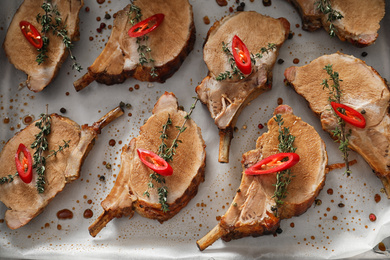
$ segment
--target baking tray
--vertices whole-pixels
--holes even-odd
[[[318,198],[323,205],[311,207],[301,216],[281,221],[282,234],[276,236],[248,237],[226,243],[219,240],[203,252],[198,251],[195,243],[218,223],[216,219],[225,213],[240,183],[241,167],[240,161],[243,153],[254,148],[256,139],[268,129],[258,129],[258,124],[265,124],[271,116],[279,98],[292,107],[296,115],[315,127],[326,143],[330,164],[342,161],[337,145],[322,129],[318,118],[311,112],[305,100],[283,84],[283,73],[286,68],[293,65],[293,59],[298,58],[301,66],[322,55],[340,51],[362,59],[372,66],[385,78],[390,78],[390,31],[390,18],[387,14],[382,21],[377,42],[370,47],[359,49],[337,39],[332,39],[322,30],[311,33],[302,30],[300,17],[294,8],[285,1],[272,1],[272,6],[264,7],[261,1],[245,1],[245,11],[252,10],[274,17],[284,17],[289,20],[294,37],[283,44],[278,57],[284,60],[284,64],[276,64],[273,70],[273,89],[253,101],[241,114],[231,147],[229,164],[218,164],[218,130],[205,107],[199,103],[192,117],[201,128],[207,147],[207,161],[205,182],[200,184],[198,193],[182,211],[170,220],[162,224],[135,214],[132,219],[124,218],[112,220],[94,239],[88,235],[88,227],[102,211],[100,203],[110,191],[119,171],[121,147],[138,134],[139,128],[150,115],[156,100],[166,91],[174,92],[185,109],[189,109],[195,95],[194,89],[208,73],[202,58],[202,46],[208,30],[213,23],[229,13],[229,7],[236,8],[237,4],[232,0],[224,7],[220,7],[214,0],[189,0],[193,6],[197,40],[193,50],[175,75],[163,84],[142,82],[132,79],[127,80],[122,84],[107,86],[94,82],[87,88],[77,93],[71,84],[82,75],[70,69],[71,61],[67,60],[63,65],[56,79],[42,92],[34,93],[25,88],[19,90],[19,84],[27,79],[25,75],[8,62],[4,50],[0,50],[0,59],[2,67],[0,71],[0,148],[23,126],[22,118],[30,113],[37,118],[49,106],[49,112],[60,113],[60,108],[66,108],[65,115],[80,124],[90,124],[121,102],[132,103],[132,108],[121,117],[104,129],[83,165],[80,178],[65,188],[38,217],[20,229],[10,230],[5,223],[0,223],[0,258],[61,259],[131,258],[225,259],[272,258],[339,258],[348,257],[379,258],[386,257],[386,252],[376,253],[371,249],[390,234],[390,220],[384,217],[389,214],[390,202],[381,191],[382,185],[362,158],[354,152],[350,153],[350,159],[357,159],[358,163],[352,167],[353,175],[349,178],[343,175],[343,170],[334,170],[328,174],[325,186]],[[108,1],[100,5],[94,0],[86,2],[80,14],[80,25],[81,39],[75,45],[73,52],[85,70],[102,51],[111,31],[107,28],[100,34],[96,32],[101,22],[111,25],[114,19],[104,20],[105,13],[112,15],[130,2],[124,0]],[[6,31],[13,15],[22,1],[1,1],[0,16],[0,42],[4,41]],[[57,211],[67,208],[75,214],[72,220],[59,220],[56,216]],[[89,208],[95,215],[90,219],[83,218],[83,211]],[[376,213],[377,222],[369,222],[369,213]],[[0,204],[0,219],[4,218],[5,206]],[[376,193],[382,198],[378,204],[373,200]],[[106,169],[102,162],[112,163],[112,169]],[[113,147],[108,144],[111,138],[117,142]],[[205,24],[204,16],[209,17],[211,24]],[[338,203],[345,203],[345,208],[337,207]],[[327,193],[327,189],[333,189],[333,196]],[[98,176],[105,176],[106,181],[100,181]],[[6,117],[10,118],[9,124],[3,123]],[[366,57],[361,56],[362,52],[368,52]],[[84,7],[89,7],[90,11],[86,12]],[[133,89],[137,83],[140,89]]]

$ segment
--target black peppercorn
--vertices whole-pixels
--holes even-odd
[[[283,231],[279,226],[276,231],[277,234],[281,234]]]

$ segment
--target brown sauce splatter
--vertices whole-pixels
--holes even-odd
[[[327,194],[332,195],[333,195],[333,189],[329,188],[327,191]]]
[[[262,124],[258,124],[258,128],[261,129],[265,128],[264,127]]]
[[[62,229],[62,226],[61,225],[57,225],[57,229],[60,230]]]
[[[139,84],[136,84],[134,87],[134,89],[138,90],[140,88]]]
[[[216,0],[217,4],[220,6],[226,6],[227,5],[227,1],[225,0]]]
[[[64,209],[57,212],[57,218],[60,219],[72,219],[73,217],[73,212],[67,209]]]
[[[294,58],[293,61],[294,64],[297,64],[301,61],[297,58]]]
[[[115,146],[116,142],[114,139],[110,139],[109,142],[110,147],[111,146]]]
[[[203,21],[206,25],[210,24],[210,20],[208,16],[204,16],[203,19]]]
[[[22,119],[23,124],[27,125],[31,124],[34,120],[34,116],[32,115],[25,115],[27,116],[23,117],[23,121]]]
[[[87,219],[91,218],[93,215],[93,213],[91,209],[86,209],[83,214],[83,217]]]
[[[278,98],[277,101],[278,106],[279,105],[283,104],[283,99],[282,98]]]
[[[382,251],[386,251],[386,247],[383,242],[380,242],[378,245],[378,249]]]
[[[292,221],[292,223],[290,223],[290,227],[293,228],[295,227],[295,225]]]
[[[99,4],[102,4],[106,1],[104,0],[97,0],[98,5]]]
[[[5,117],[3,120],[4,124],[8,124],[10,122],[10,118],[9,117]]]

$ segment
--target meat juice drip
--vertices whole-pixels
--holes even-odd
[[[210,20],[208,16],[204,16],[203,19],[203,21],[206,25],[210,24]]]
[[[5,124],[8,124],[10,122],[10,118],[9,117],[5,117],[3,120],[4,125]]]
[[[386,247],[383,242],[380,242],[378,245],[378,249],[382,251],[386,251]]]
[[[25,116],[24,116],[22,120],[23,124],[27,125],[31,124],[34,120],[34,116],[32,115],[27,115]]]
[[[109,142],[110,147],[111,146],[115,146],[116,142],[114,139],[110,139]]]
[[[375,194],[374,199],[376,203],[379,203],[380,199],[381,201],[381,196],[379,194]]]
[[[333,195],[333,188],[332,190],[331,188],[327,190],[327,194],[332,195]]]
[[[227,1],[225,0],[216,0],[217,4],[220,6],[226,6],[227,5]]]
[[[83,217],[87,219],[91,218],[93,215],[93,213],[91,209],[86,209],[83,214]]]
[[[277,101],[278,106],[279,105],[283,104],[283,99],[282,98],[278,98]]]
[[[98,5],[99,4],[102,4],[106,1],[104,0],[97,0]]]
[[[73,212],[67,209],[64,209],[57,212],[57,218],[62,220],[65,219],[72,219],[73,217]]]

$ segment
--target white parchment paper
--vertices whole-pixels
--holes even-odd
[[[265,124],[271,116],[279,98],[292,107],[296,115],[315,127],[326,143],[330,164],[343,161],[336,145],[321,128],[319,121],[308,107],[306,101],[283,83],[283,73],[286,68],[293,65],[293,59],[298,58],[303,66],[319,56],[339,51],[353,55],[364,60],[385,78],[390,78],[390,18],[388,14],[382,22],[377,42],[372,46],[362,49],[329,37],[323,29],[312,33],[302,31],[300,17],[293,7],[285,1],[272,1],[271,7],[264,7],[260,0],[254,2],[246,1],[245,11],[252,10],[275,17],[284,17],[288,19],[295,36],[281,47],[279,58],[284,60],[284,64],[276,64],[273,71],[273,89],[252,102],[242,113],[237,125],[238,129],[232,141],[229,164],[218,164],[218,130],[210,117],[206,107],[199,104],[192,117],[201,128],[207,147],[206,181],[200,185],[198,193],[186,207],[172,219],[162,224],[135,214],[132,219],[124,218],[112,220],[95,239],[89,236],[88,227],[102,212],[100,203],[111,190],[120,166],[120,151],[122,146],[138,134],[138,129],[149,116],[156,101],[165,91],[173,91],[186,110],[191,106],[195,88],[208,72],[202,56],[202,47],[207,31],[214,22],[229,13],[228,7],[238,5],[232,0],[228,1],[228,6],[219,7],[214,0],[189,0],[193,6],[197,37],[195,47],[177,73],[164,84],[139,82],[130,78],[122,84],[107,86],[95,82],[77,94],[71,83],[82,75],[70,69],[71,62],[66,60],[53,83],[40,93],[32,93],[26,88],[18,91],[19,83],[26,79],[25,75],[8,62],[3,49],[0,50],[1,69],[0,74],[0,148],[23,126],[22,119],[27,113],[38,117],[48,103],[50,112],[60,113],[60,108],[64,107],[68,111],[64,114],[80,124],[91,124],[122,101],[132,104],[132,109],[103,130],[82,168],[80,179],[67,186],[38,217],[20,229],[10,230],[4,222],[0,222],[0,258],[59,259],[108,259],[129,258],[166,259],[170,258],[183,259],[312,258],[341,258],[362,255],[369,258],[386,257],[369,251],[390,234],[390,202],[381,191],[382,185],[362,158],[352,151],[349,158],[359,161],[352,168],[353,174],[349,179],[342,174],[344,170],[334,170],[328,174],[325,186],[318,198],[322,201],[322,205],[312,207],[301,216],[282,221],[281,226],[283,233],[277,236],[248,237],[226,243],[219,240],[203,252],[199,251],[195,243],[217,224],[217,217],[224,214],[240,183],[241,166],[240,161],[243,153],[255,148],[255,140],[268,129],[259,130],[258,123]],[[102,34],[95,32],[101,22],[112,25],[113,19],[104,20],[105,13],[113,14],[129,3],[124,0],[112,0],[100,5],[94,0],[85,0],[85,6],[90,8],[89,13],[83,8],[80,14],[81,41],[75,43],[74,54],[86,71],[104,47],[111,30],[104,29]],[[7,28],[21,1],[4,1],[0,2],[0,42],[4,41]],[[58,220],[55,213],[64,208],[71,209],[75,217],[70,220]],[[84,209],[92,209],[94,216],[90,219],[83,218]],[[5,206],[0,204],[0,219],[4,218]],[[370,222],[369,213],[377,215],[377,222]],[[376,193],[382,198],[378,204],[373,200]],[[102,162],[112,163],[112,169],[106,169]],[[107,145],[110,139],[117,140],[114,147]],[[208,26],[202,21],[207,15],[211,22]],[[11,118],[8,124],[2,123],[5,117]],[[104,175],[106,180],[101,182],[98,176]],[[328,189],[334,190],[332,196],[327,193]],[[369,54],[365,57],[360,57],[363,51]],[[99,22],[95,20],[97,16],[103,19]],[[141,87],[130,91],[137,84]],[[342,202],[346,207],[337,207]],[[390,8],[387,1],[387,13]]]

